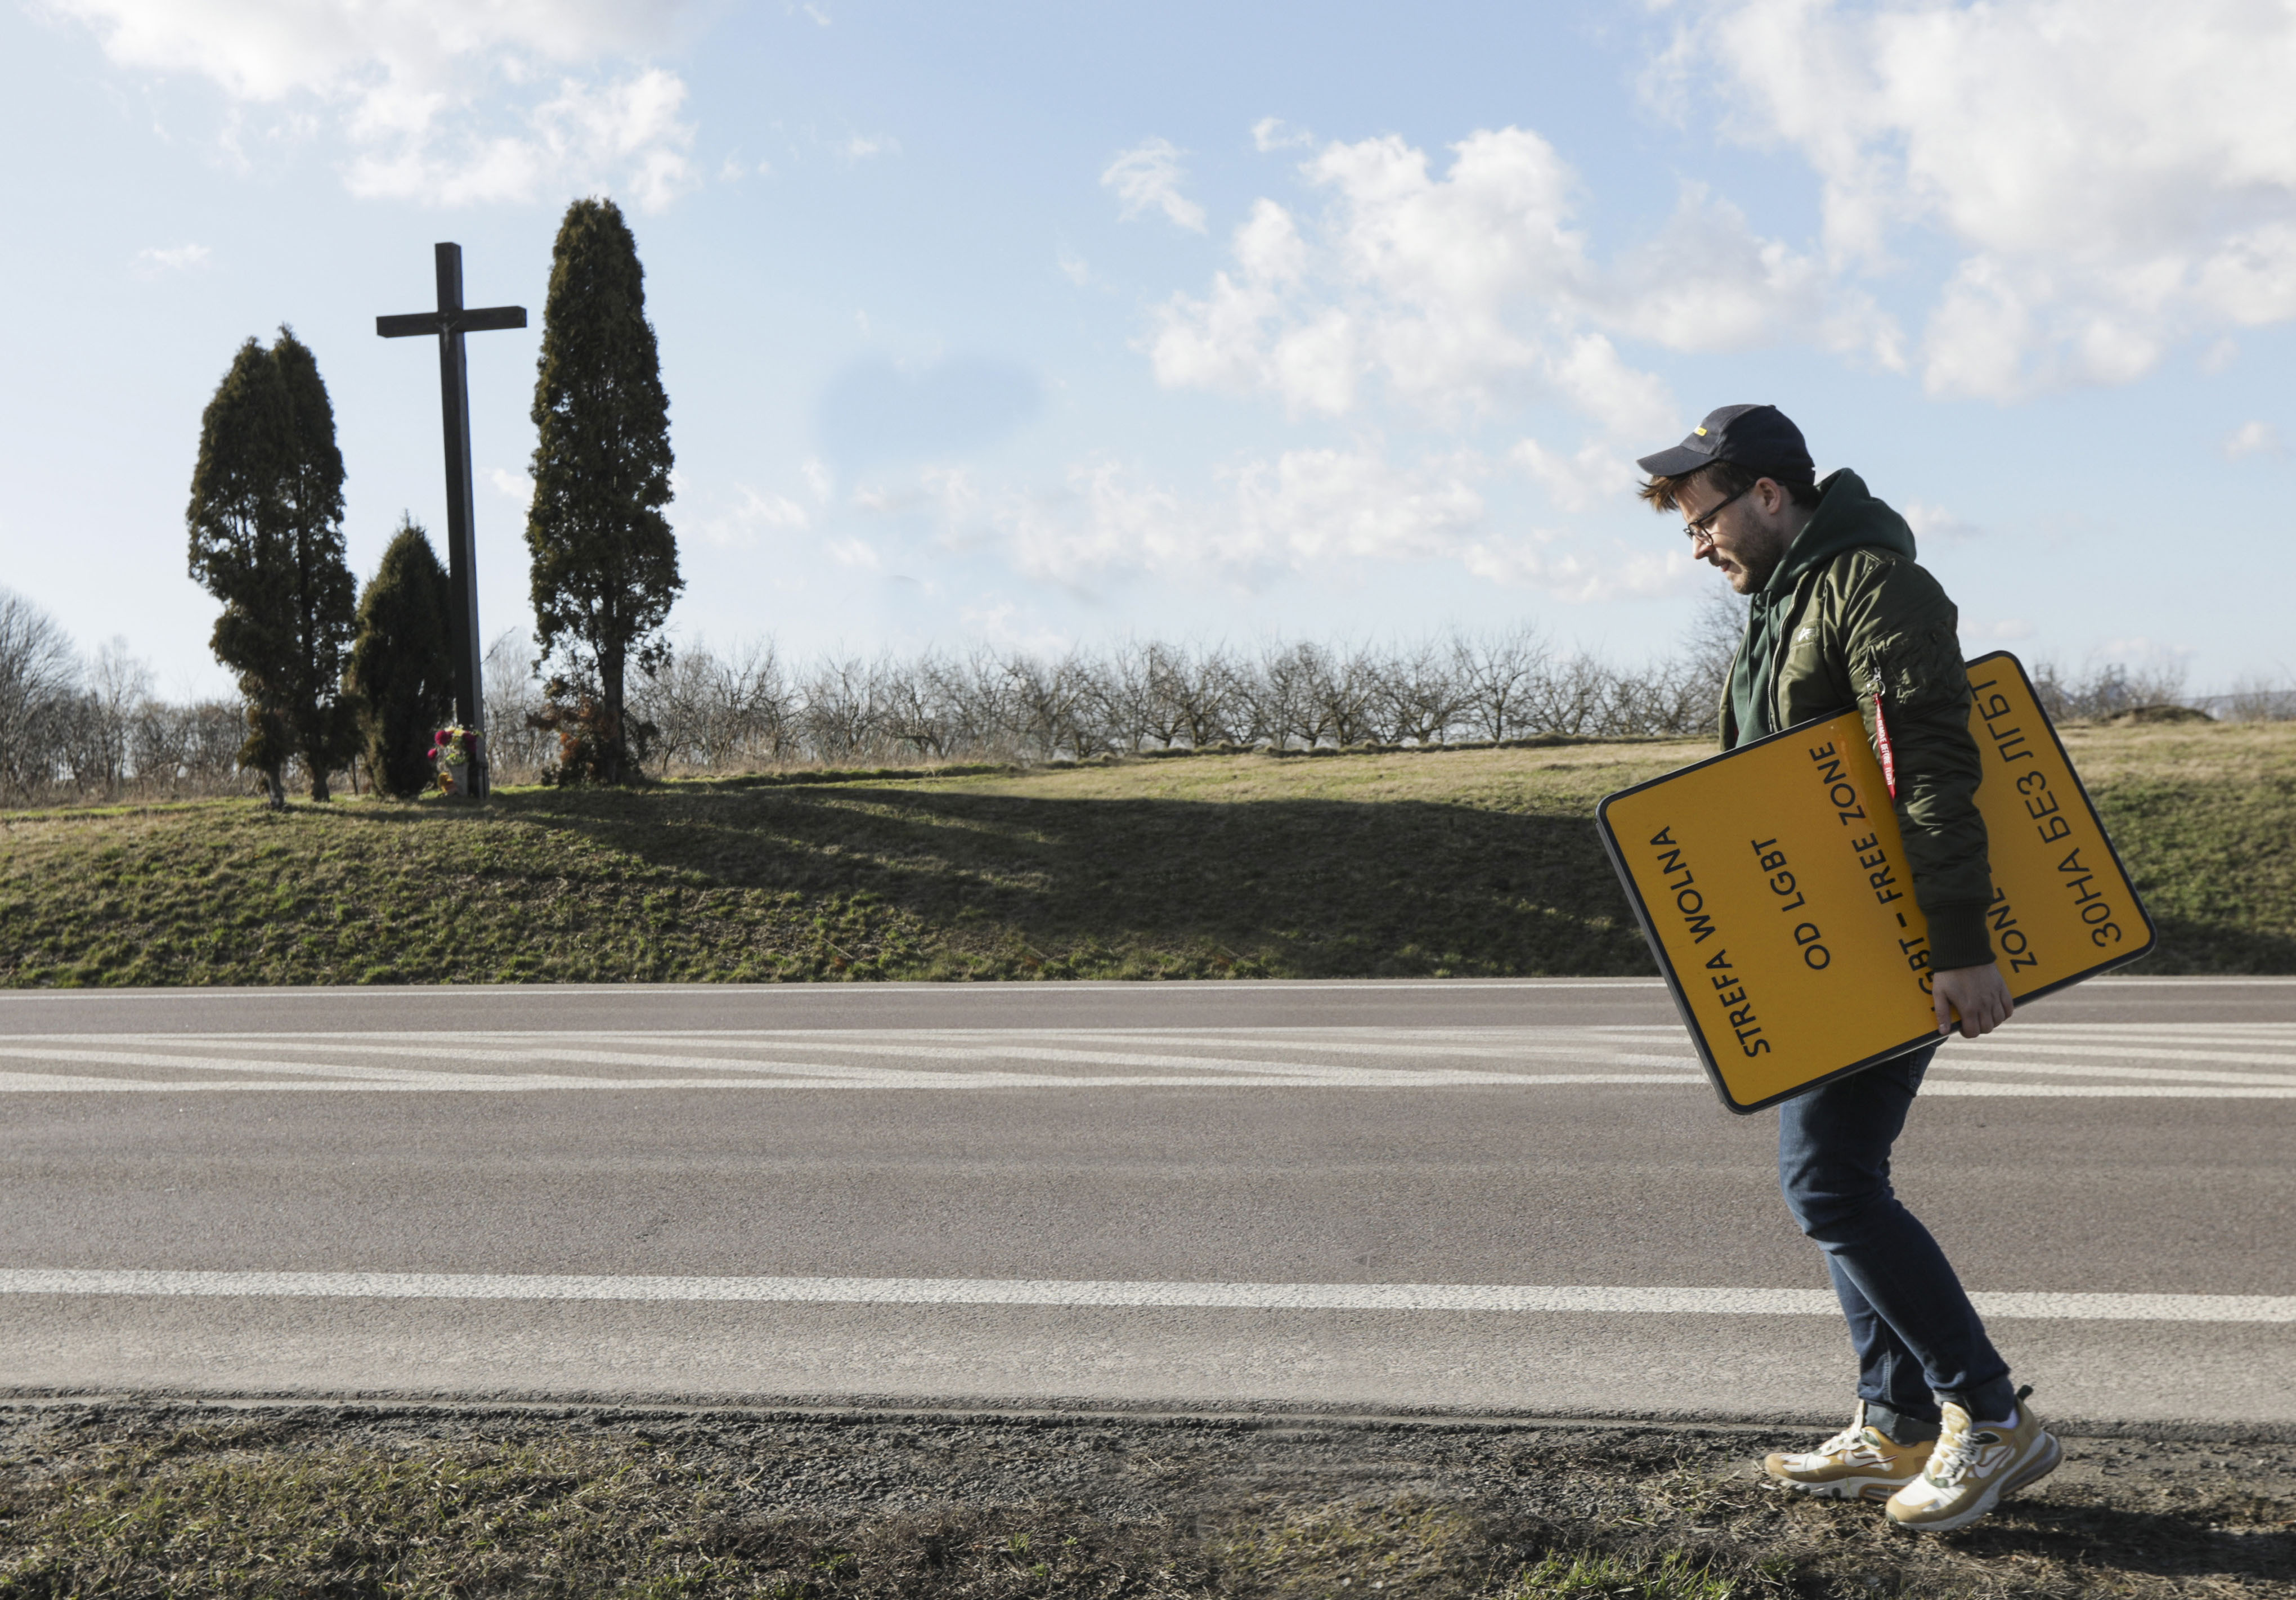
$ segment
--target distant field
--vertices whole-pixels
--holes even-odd
[[[1628,743],[1318,757],[1206,756],[1015,774],[857,778],[829,783],[683,782],[633,792],[509,790],[480,807],[348,799],[275,813],[246,800],[0,817],[0,983],[16,985],[934,978],[1625,975],[1652,968],[1590,826],[1597,798],[1708,753],[1702,743]],[[2163,931],[2163,948],[2140,971],[2296,972],[2296,724],[2072,728],[2066,740]]]

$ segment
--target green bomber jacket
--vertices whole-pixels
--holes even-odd
[[[1878,696],[1894,758],[1898,788],[1894,804],[1916,900],[1930,926],[1930,966],[1939,970],[1982,964],[1994,959],[1984,915],[1993,895],[1986,829],[1973,797],[1981,778],[1980,756],[1968,727],[1971,694],[1957,636],[1957,611],[1933,576],[1915,562],[1914,535],[1901,515],[1871,494],[1855,473],[1840,469],[1820,483],[1820,505],[1764,587],[1751,598],[1747,627],[1723,695],[1722,748],[1856,706],[1874,741]]]

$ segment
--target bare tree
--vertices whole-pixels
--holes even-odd
[[[2052,721],[2104,719],[2144,706],[2184,705],[2185,673],[2180,663],[2133,668],[2122,663],[2088,664],[2079,674],[2069,674],[2054,661],[2043,660],[2033,668],[2032,680],[2037,696]]]
[[[790,697],[771,641],[749,644],[729,656],[718,656],[704,641],[696,641],[666,657],[632,686],[630,703],[636,715],[658,729],[652,747],[664,774],[677,767],[719,771],[744,763],[780,760],[790,746]]]
[[[1471,638],[1455,634],[1450,641],[1454,676],[1458,685],[1462,714],[1479,737],[1495,741],[1518,738],[1534,731],[1528,720],[1528,705],[1548,665],[1550,652],[1538,630],[1524,623],[1511,628]]]
[[[521,631],[506,629],[490,642],[483,658],[481,691],[493,781],[531,780],[553,757],[556,745],[551,734],[532,725],[531,718],[542,713],[545,705],[532,665],[532,644]]]
[[[1331,649],[1303,646],[1301,657],[1312,715],[1306,742],[1311,747],[1325,739],[1341,748],[1376,738],[1377,702],[1385,668],[1367,647],[1350,645]]]
[[[1185,743],[1195,749],[1219,743],[1249,743],[1237,735],[1248,726],[1255,726],[1252,710],[1241,703],[1249,673],[1223,646],[1168,652],[1159,664],[1158,690]]]
[[[12,591],[0,588],[0,788],[29,800],[47,788],[58,776],[62,725],[80,687],[79,664],[68,635],[46,611]]]
[[[817,760],[832,763],[851,761],[874,752],[884,741],[884,702],[882,674],[878,666],[857,657],[825,660],[806,681],[800,692],[799,722],[802,738]]]
[[[2236,721],[2296,721],[2296,688],[2285,673],[2277,680],[2261,675],[2250,675],[2235,681],[2229,693],[2195,703],[2226,719]]]
[[[1146,679],[1143,714],[1146,734],[1167,750],[1181,744],[1190,731],[1185,696],[1180,689],[1189,672],[1185,653],[1160,641],[1152,641],[1140,651],[1141,666]]]
[[[1468,695],[1452,670],[1455,656],[1428,641],[1390,657],[1380,676],[1376,698],[1387,742],[1427,745],[1444,742],[1464,710]]]
[[[887,739],[912,755],[930,760],[944,760],[961,745],[950,666],[937,655],[930,652],[911,663],[895,666],[884,674],[882,724]]]
[[[1570,735],[1590,734],[1606,731],[1611,694],[1610,672],[1599,660],[1582,653],[1552,665],[1530,683],[1527,706],[1529,723],[1538,731]]]
[[[154,795],[221,794],[242,791],[247,780],[240,771],[237,757],[245,738],[245,708],[240,702],[213,699],[175,704],[147,698],[136,709],[128,738],[137,788]]]
[[[133,761],[134,727],[139,710],[151,698],[152,675],[148,665],[130,653],[127,639],[116,636],[101,646],[86,673],[83,700],[88,714],[89,731],[83,761],[74,763],[80,788],[96,788],[108,795],[118,795],[136,771]]]
[[[1263,648],[1254,671],[1237,683],[1241,698],[1249,702],[1254,728],[1277,750],[1315,746],[1323,730],[1324,717],[1312,686],[1316,680],[1328,674],[1321,648],[1312,643],[1288,645],[1274,642]]]
[[[1703,686],[1710,706],[1700,728],[1718,725],[1719,706],[1734,665],[1743,641],[1750,608],[1750,600],[1718,584],[1709,590],[1696,610],[1686,643],[1686,665]]]
[[[1099,745],[1086,731],[1078,715],[1086,704],[1086,676],[1089,667],[1073,655],[1048,663],[1021,651],[1007,653],[998,663],[1004,682],[1004,699],[1012,716],[1009,731],[1022,750],[1041,759],[1054,759],[1064,751],[1076,755],[1092,753],[1086,744]]]
[[[1128,640],[1092,664],[1085,690],[1093,716],[1108,747],[1128,753],[1140,753],[1152,739],[1168,746],[1170,737],[1158,737],[1160,720],[1154,690],[1154,660],[1159,646]]]
[[[1689,654],[1652,664],[1636,673],[1612,673],[1609,709],[1603,720],[1603,731],[1620,735],[1684,735],[1713,731],[1718,722],[1719,688],[1710,677],[1710,662]]]

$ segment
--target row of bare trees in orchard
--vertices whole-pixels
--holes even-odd
[[[1564,735],[1690,735],[1711,729],[1726,657],[1689,650],[1639,669],[1618,669],[1590,655],[1557,653],[1531,628],[1382,646],[1272,641],[1256,648],[1144,641],[1055,656],[991,648],[785,664],[768,642],[723,653],[691,645],[631,685],[631,731],[651,773],[733,771],[797,763],[841,765],[988,760],[1033,763],[1178,749],[1421,746]],[[487,707],[498,763],[510,771],[533,771],[551,753],[526,727],[533,686],[518,673],[515,652],[497,650]]]
[[[1618,668],[1586,653],[1560,653],[1529,627],[1480,635],[1456,633],[1402,645],[1128,643],[1056,656],[992,649],[786,663],[769,641],[722,652],[691,643],[630,681],[631,752],[649,776],[741,772],[792,766],[1051,761],[1175,749],[1430,745],[1564,736],[1696,734],[1710,729],[1728,649],[1708,638],[1642,669]],[[264,778],[240,771],[245,707],[234,700],[174,704],[153,696],[149,672],[116,641],[83,661],[61,627],[29,601],[0,589],[0,800],[17,804],[128,795],[154,797],[242,792]],[[549,702],[523,639],[507,633],[487,654],[485,696],[490,746],[503,781],[532,780],[562,758],[559,737],[537,726]],[[350,756],[329,787],[371,788],[375,775]]]
[[[1054,657],[991,648],[783,663],[769,641],[720,654],[699,644],[679,650],[631,690],[631,715],[652,775],[745,771],[783,766],[978,761],[1034,763],[1183,749],[1426,747],[1562,737],[1697,737],[1716,731],[1720,695],[1744,626],[1744,602],[1714,591],[1672,654],[1626,668],[1582,650],[1560,651],[1534,627],[1444,634],[1399,645],[1267,641],[1255,648],[1137,641]],[[2055,721],[2097,721],[2147,707],[2184,707],[2228,720],[2296,720],[2296,691],[2260,681],[2203,699],[2186,695],[2182,667],[2095,664],[2073,672],[2044,659],[2031,669],[2038,696]],[[487,711],[499,760],[510,772],[531,777],[548,764],[551,747],[529,727],[539,698],[508,635],[488,655]]]
[[[1718,593],[1673,652],[1638,667],[1616,666],[1586,652],[1558,650],[1530,627],[1386,644],[1125,642],[1102,650],[1051,655],[992,648],[786,661],[768,641],[722,651],[689,642],[630,681],[632,751],[648,777],[752,772],[788,768],[1056,761],[1185,749],[1437,746],[1561,736],[1696,736],[1709,733],[1741,621],[1737,605]],[[246,708],[234,699],[174,703],[153,695],[149,671],[117,640],[83,658],[62,628],[30,601],[0,589],[0,804],[240,793],[258,779],[240,767]],[[525,639],[505,633],[486,656],[485,713],[501,780],[533,780],[562,758],[558,736],[536,726],[549,704]],[[2034,669],[2038,689],[2060,720],[2110,716],[2144,706],[2185,704],[2180,674],[2106,665],[2071,674],[2044,662]],[[2215,700],[2217,714],[2246,718],[2296,717],[2296,695],[2260,687]],[[337,788],[372,788],[376,775],[355,756],[331,777]]]

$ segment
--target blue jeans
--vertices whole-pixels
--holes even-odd
[[[1979,1420],[2005,1420],[2013,1404],[2006,1365],[1996,1351],[1953,1269],[1928,1229],[1896,1198],[1890,1180],[1890,1154],[1936,1049],[1934,1044],[1825,1085],[1781,1106],[1779,1165],[1782,1189],[1801,1230],[1822,1247],[1859,1359],[1859,1398],[1886,1407],[1911,1424],[1936,1424],[1942,1400],[1953,1399]]]

